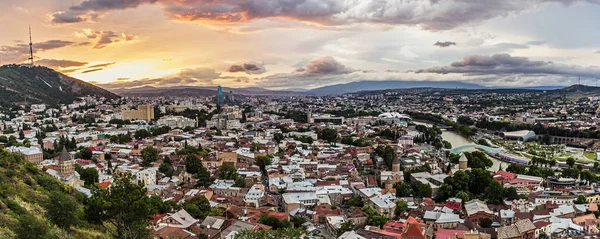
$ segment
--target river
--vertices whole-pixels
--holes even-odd
[[[442,132],[442,136],[441,134],[442,139],[451,143],[452,147],[456,147],[469,144],[473,144],[474,142],[452,131],[444,130],[443,128]],[[495,171],[499,170],[501,164],[502,164],[502,168],[506,168],[508,166],[507,163],[504,163],[492,157],[488,157],[493,163],[493,165],[487,170]],[[424,126],[432,127],[432,125],[428,123],[418,122],[413,122],[416,124],[426,125]],[[476,149],[472,148],[474,149],[465,150],[468,151],[475,151]]]

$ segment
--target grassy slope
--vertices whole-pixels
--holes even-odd
[[[84,217],[84,207],[83,202],[87,199],[83,195],[72,188],[62,183],[53,177],[39,169],[34,165],[24,160],[19,155],[15,155],[3,150],[0,154],[0,238],[28,238],[22,234],[24,224],[35,222],[47,231],[44,238],[110,238],[100,227],[87,223]],[[50,221],[47,209],[49,206],[49,196],[53,191],[64,195],[74,201],[76,206],[74,210],[77,212],[76,224],[69,229],[61,229]]]

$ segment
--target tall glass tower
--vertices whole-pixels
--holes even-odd
[[[222,87],[220,86],[218,86],[217,93],[217,105],[219,106],[223,106],[224,104],[224,95],[222,89]]]

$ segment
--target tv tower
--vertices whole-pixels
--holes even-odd
[[[30,55],[28,60],[29,60],[31,66],[33,66],[34,65],[33,60],[33,55],[32,44],[33,46],[32,42],[31,27],[29,24],[29,31],[30,41],[29,45],[30,49]]]

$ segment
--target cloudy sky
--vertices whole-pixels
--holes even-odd
[[[161,87],[181,85],[244,87],[255,86],[274,89],[299,88],[309,89],[327,85],[367,80],[457,80],[491,86],[571,85],[580,77],[583,84],[595,85],[600,75],[600,32],[597,24],[600,20],[600,0],[307,0],[1,0],[0,27],[0,64],[21,63],[28,59],[28,24],[32,27],[36,64],[48,66],[74,77],[110,88],[150,86]]]

